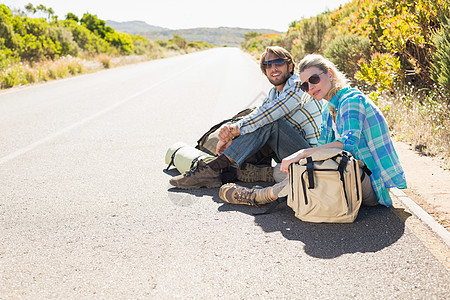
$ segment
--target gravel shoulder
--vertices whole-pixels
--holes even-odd
[[[405,172],[408,188],[404,190],[405,194],[420,206],[440,224],[450,232],[450,170],[446,170],[441,167],[442,163],[439,159],[422,155],[417,152],[407,143],[396,141],[394,144]]]

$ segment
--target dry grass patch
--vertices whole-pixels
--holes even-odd
[[[425,155],[430,155],[440,158],[443,162],[442,166],[446,169],[450,169],[450,108],[443,97],[435,92],[425,91],[414,92],[412,88],[405,91],[399,92],[393,95],[389,93],[384,94],[378,98],[378,105],[382,110],[390,126],[393,133],[399,140],[411,143],[417,151]]]

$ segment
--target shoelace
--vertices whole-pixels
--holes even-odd
[[[197,162],[196,166],[191,168],[190,170],[186,171],[185,176],[189,176],[193,175],[197,172],[201,171],[201,170],[205,169],[205,166],[200,166],[199,162],[198,164]]]
[[[254,189],[246,189],[242,190],[238,189],[236,192],[236,200],[240,202],[248,203],[255,206],[258,206],[254,200],[254,199],[256,196],[254,192]]]

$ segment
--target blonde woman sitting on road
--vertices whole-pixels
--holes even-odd
[[[324,148],[336,148],[343,149],[349,152],[356,158],[364,162],[373,174],[366,176],[362,183],[363,195],[363,205],[373,206],[379,203],[389,207],[392,203],[389,193],[389,187],[406,188],[405,176],[392,142],[387,124],[381,112],[375,104],[358,89],[350,87],[344,75],[338,70],[334,64],[320,55],[311,54],[306,56],[299,64],[299,72],[302,90],[317,100],[323,99],[327,101],[323,110],[321,132],[317,147],[303,149],[283,159],[279,170],[287,174],[290,164],[299,162],[303,158],[309,156],[319,149]],[[253,205],[265,204],[287,195],[288,189],[288,178],[271,187],[261,188],[255,187],[251,189],[234,184],[227,184],[222,186],[219,194],[221,199],[229,203]]]

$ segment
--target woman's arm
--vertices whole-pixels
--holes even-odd
[[[342,142],[338,141],[334,141],[334,142],[329,143],[316,147],[312,148],[308,148],[302,149],[295,153],[283,159],[281,164],[280,171],[289,174],[289,168],[290,164],[299,162],[301,159],[309,156],[316,152],[317,150],[321,149],[336,148],[343,149],[344,144]]]

